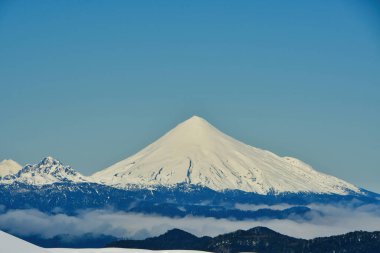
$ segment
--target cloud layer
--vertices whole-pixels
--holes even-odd
[[[6,230],[12,233],[26,236],[37,235],[47,239],[62,234],[69,234],[75,236],[79,236],[85,233],[91,233],[95,235],[105,234],[123,238],[131,238],[140,239],[161,234],[172,228],[179,228],[200,236],[205,235],[213,236],[241,229],[247,229],[257,226],[265,226],[284,234],[305,239],[344,233],[357,230],[375,231],[380,229],[380,205],[366,205],[355,208],[349,205],[342,206],[324,205],[309,205],[313,210],[304,217],[295,216],[285,220],[247,220],[241,221],[189,216],[182,218],[172,218],[152,215],[148,215],[110,210],[80,210],[75,217],[60,213],[54,214],[47,214],[34,209],[22,210],[10,210],[0,215],[0,229]],[[254,209],[254,206],[250,207],[245,206],[243,208]]]

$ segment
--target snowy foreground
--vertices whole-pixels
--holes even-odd
[[[198,252],[200,253],[204,251],[199,251],[179,250],[174,250],[156,251],[137,249],[130,249],[110,248],[106,248],[104,249],[48,249],[49,251],[47,252],[56,253],[166,253],[164,252],[173,253],[194,253]]]
[[[48,249],[42,248],[27,242],[4,232],[0,231],[0,252],[3,253],[147,253],[158,252],[162,253],[166,252],[175,253],[191,253],[202,252],[200,251],[173,250],[159,251],[155,251],[135,249],[121,249],[115,248],[93,249]]]

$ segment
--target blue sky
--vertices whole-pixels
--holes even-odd
[[[152,1],[2,1],[0,6],[0,159],[11,158],[23,164],[36,162],[50,154],[86,174],[90,174],[130,155],[152,142],[177,124],[195,114],[204,118],[226,133],[248,144],[270,150],[280,155],[288,155],[302,159],[319,170],[334,175],[371,190],[380,192],[380,170],[378,160],[380,153],[380,5],[374,1]]]

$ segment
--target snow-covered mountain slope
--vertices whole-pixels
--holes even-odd
[[[0,252],[3,253],[49,253],[49,251],[18,238],[6,233],[2,231],[0,231]]]
[[[22,169],[22,166],[15,161],[8,159],[7,159],[0,162],[0,178],[10,175],[15,174]]]
[[[60,182],[87,182],[91,180],[77,172],[69,166],[65,166],[60,162],[52,157],[45,157],[40,163],[33,165],[28,165],[20,170],[15,174],[9,175],[4,177],[0,179],[0,183],[10,184],[15,182],[28,184],[35,185],[43,185],[55,183]]]
[[[295,158],[278,156],[271,152],[247,145],[224,134],[200,117],[194,116],[176,127],[159,139],[138,153],[99,172],[95,173],[92,177],[95,181],[108,185],[121,188],[139,187],[144,188],[153,188],[157,186],[163,186],[172,187],[180,183],[186,183],[204,186],[219,191],[233,189],[262,194],[291,192],[292,193],[322,193],[346,195],[353,192],[360,193],[360,189],[353,185],[337,178],[316,171],[310,166]]]

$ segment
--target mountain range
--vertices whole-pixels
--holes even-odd
[[[6,160],[0,163],[0,204],[6,208],[23,208],[32,207],[47,212],[59,207],[67,212],[71,210],[112,206],[118,209],[136,212],[146,212],[172,216],[200,215],[214,217],[233,217],[239,219],[265,217],[271,218],[276,217],[285,218],[293,213],[302,214],[310,210],[304,206],[310,203],[325,203],[357,199],[364,203],[379,203],[379,195],[365,190],[343,180],[317,171],[305,163],[295,158],[279,156],[271,152],[247,145],[224,134],[202,118],[195,116],[180,124],[153,143],[134,155],[90,176],[84,176],[72,168],[51,157],[47,157],[37,164],[21,167],[17,162]],[[282,210],[267,210],[245,211],[235,209],[236,203],[272,205],[278,203],[287,203],[295,206]]]
[[[33,165],[26,165],[25,167],[18,169],[17,167],[17,163],[11,160],[5,160],[14,167],[7,167],[9,172],[10,171],[14,173],[9,173],[2,178],[0,182],[6,184],[19,183],[23,183],[29,185],[36,185],[36,186],[52,184],[61,182],[70,182],[75,183],[90,182],[91,178],[87,178],[79,173],[69,166],[65,166],[60,162],[52,157],[47,157],[37,164]]]
[[[255,193],[260,195],[292,193],[335,194],[340,195],[363,194],[367,192],[354,185],[332,176],[316,171],[309,165],[295,158],[289,157],[281,157],[271,152],[247,145],[224,134],[200,117],[194,116],[180,124],[159,139],[136,154],[88,177],[82,175],[69,166],[65,166],[57,160],[51,157],[46,157],[39,163],[35,165],[28,165],[22,168],[15,161],[5,160],[0,165],[0,184],[22,183],[30,185],[45,185],[64,182],[79,183],[95,183],[122,189],[141,189],[174,188],[182,184],[206,188],[219,192],[230,190]]]
[[[196,216],[240,220],[279,219],[309,219],[311,212],[316,212],[310,204],[320,203],[325,204],[349,203],[351,209],[367,204],[380,204],[380,195],[366,190],[340,179],[317,171],[305,163],[295,158],[279,156],[269,151],[249,146],[226,135],[202,118],[195,116],[180,124],[156,141],[134,155],[90,176],[84,176],[71,167],[49,156],[43,159],[39,163],[22,166],[11,160],[5,160],[0,163],[0,213],[13,209],[35,209],[48,213],[54,214],[58,211],[70,215],[77,215],[77,210],[90,209],[112,209],[126,212],[157,215],[176,218],[190,216]],[[59,237],[49,240],[32,237],[27,239],[33,242],[56,243],[61,240],[64,247],[66,242]],[[108,236],[93,239],[90,234],[86,240],[79,239],[82,243],[92,241],[95,246],[97,241],[108,240]],[[241,209],[240,204],[259,206],[255,209]],[[281,208],[271,208],[278,204],[286,204]]]

